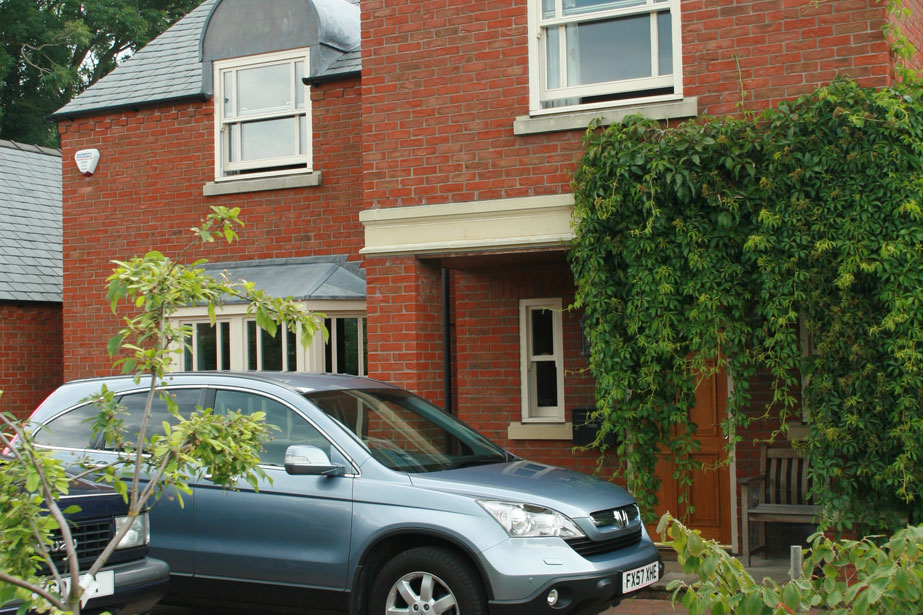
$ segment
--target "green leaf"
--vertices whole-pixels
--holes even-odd
[[[699,535],[695,533],[690,533],[688,536],[688,549],[691,555],[698,557],[704,553],[705,549],[705,543]]]
[[[119,351],[120,347],[126,336],[126,334],[121,332],[110,338],[107,345],[107,350],[110,357],[112,357]]]

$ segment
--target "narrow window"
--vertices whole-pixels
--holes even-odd
[[[365,375],[367,371],[367,354],[366,319],[362,317],[343,317],[326,318],[324,323],[330,336],[324,350],[324,371],[328,372],[358,375]]]
[[[562,314],[561,299],[526,299],[520,302],[520,325],[522,416],[523,422],[564,422],[564,388]]]
[[[185,371],[225,370],[230,369],[230,357],[231,353],[230,338],[230,323],[226,321],[219,321],[214,326],[209,322],[201,322],[191,323],[192,331],[192,337],[184,351],[184,367]]]

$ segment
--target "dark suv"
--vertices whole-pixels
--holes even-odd
[[[97,586],[82,612],[86,614],[107,611],[115,615],[130,615],[149,612],[168,589],[170,567],[161,560],[148,557],[149,525],[147,512],[132,520],[126,515],[128,508],[123,498],[108,487],[85,481],[74,481],[71,486],[68,495],[61,498],[59,504],[62,510],[76,504],[80,510],[66,516],[76,548],[81,571],[89,568],[101,553],[114,535],[117,524],[132,523],[132,527],[109,558],[106,566],[96,574]],[[63,543],[55,540],[51,548],[56,567],[63,577],[67,572]],[[0,615],[9,615],[17,612],[19,604],[11,603],[0,606]]]

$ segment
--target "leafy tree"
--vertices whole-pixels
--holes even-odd
[[[0,4],[0,138],[55,147],[58,142],[56,126],[44,119],[109,72],[118,64],[147,43],[199,4],[200,0],[3,0]]]
[[[883,615],[920,613],[923,594],[923,526],[908,526],[887,538],[834,541],[819,532],[810,538],[811,546],[795,579],[780,585],[768,577],[758,584],[740,562],[714,541],[703,540],[699,534],[666,514],[658,524],[658,532],[677,553],[677,559],[686,573],[698,575],[699,580],[690,585],[681,580],[670,581],[667,588],[673,591],[674,602],[682,593],[681,602],[691,615],[786,615],[823,612],[832,615]]]
[[[249,283],[209,277],[200,266],[205,262],[182,263],[183,253],[175,260],[153,250],[144,256],[118,263],[110,278],[107,297],[115,314],[127,306],[122,329],[109,341],[108,350],[124,373],[134,374],[136,381],[149,387],[138,435],[124,433],[121,407],[116,403],[114,393],[104,386],[92,399],[101,408],[93,429],[104,434],[110,446],[125,453],[107,467],[92,467],[68,476],[61,462],[31,442],[28,429],[10,415],[0,415],[0,448],[9,448],[9,457],[0,458],[0,605],[12,599],[23,600],[26,607],[80,613],[81,579],[72,538],[57,500],[68,491],[69,477],[89,477],[109,483],[127,500],[131,518],[140,515],[166,489],[191,494],[188,482],[208,474],[212,482],[228,487],[242,477],[256,488],[258,480],[266,476],[258,466],[261,444],[268,436],[263,413],[217,415],[209,409],[199,409],[187,418],[180,416],[175,402],[163,388],[173,360],[191,340],[192,328],[175,324],[169,317],[180,307],[196,304],[206,304],[213,323],[216,307],[229,298],[244,299],[259,327],[274,336],[280,324],[299,332],[306,347],[320,326],[318,317],[291,301],[269,297]],[[220,239],[236,241],[239,210],[215,206],[200,228],[192,229],[197,239],[186,248]],[[166,434],[147,436],[152,402],[161,397],[176,420],[176,425],[166,425]],[[53,531],[58,530],[66,547],[67,570],[58,570],[48,553]],[[85,574],[91,577],[99,571],[128,529],[128,525],[121,528]],[[54,581],[70,576],[70,593],[66,595],[48,587],[36,572],[41,565],[47,566]]]

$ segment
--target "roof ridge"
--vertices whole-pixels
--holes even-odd
[[[0,139],[0,147],[35,153],[60,157],[62,154],[60,149],[50,148],[32,144],[27,144],[9,140]]]

